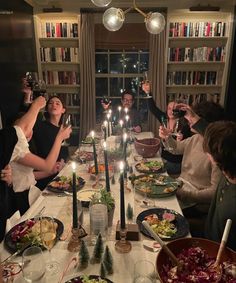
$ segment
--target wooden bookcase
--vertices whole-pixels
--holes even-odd
[[[47,92],[48,96],[56,94],[63,97],[67,107],[67,113],[71,114],[72,122],[72,126],[74,138],[72,136],[72,144],[76,144],[78,140],[78,134],[80,121],[79,108],[80,103],[79,56],[79,40],[80,18],[78,14],[56,13],[46,13],[34,15],[35,32],[36,44],[37,58],[39,78],[45,80],[47,88]]]
[[[189,104],[200,101],[209,100],[220,102],[223,106],[226,89],[227,73],[229,61],[229,49],[232,30],[231,24],[233,15],[229,12],[190,12],[187,10],[177,10],[168,12],[167,27],[167,52],[166,57],[167,69],[166,84],[167,102],[174,99],[182,99]]]

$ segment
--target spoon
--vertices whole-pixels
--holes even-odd
[[[177,266],[177,268],[181,268],[182,267],[181,264],[177,258],[168,247],[161,239],[152,229],[148,223],[147,221],[143,220],[142,223],[143,225],[146,229],[151,235],[160,245],[166,253],[170,258],[173,264]]]
[[[214,282],[216,283],[220,281],[222,276],[222,267],[220,264],[221,259],[225,246],[227,242],[228,237],[232,223],[232,221],[231,219],[227,219],[227,221],[224,230],[220,245],[217,255],[216,260],[209,268],[209,271],[212,272],[216,273],[215,281]]]

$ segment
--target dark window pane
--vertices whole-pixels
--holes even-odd
[[[126,54],[126,55],[123,60],[124,62],[124,67],[125,65],[124,69],[126,74],[129,73],[138,73],[138,67],[139,63],[138,58],[138,54]]]
[[[144,73],[143,72],[148,70],[149,62],[149,54],[143,53],[145,54],[141,54],[140,57],[140,73]]]
[[[123,58],[121,54],[111,54],[110,57],[110,73],[113,74],[118,74],[123,73],[123,70],[124,62]]]
[[[143,123],[144,122],[147,121],[148,116],[148,112],[147,99],[140,99],[139,101],[139,105],[138,109]]]
[[[136,96],[138,93],[140,83],[139,82],[139,78],[135,77],[136,78],[125,78],[125,89],[128,90],[132,91]]]
[[[108,73],[108,55],[106,54],[96,54],[95,63],[96,61],[95,66],[96,69],[95,70],[96,73]]]
[[[117,97],[121,96],[121,94],[123,90],[123,78],[111,78],[110,81],[110,95],[113,96],[119,96]]]
[[[108,92],[108,79],[106,78],[96,78],[96,95],[97,97],[102,96],[107,96]]]

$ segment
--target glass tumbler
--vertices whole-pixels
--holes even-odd
[[[23,252],[22,257],[22,266],[23,276],[26,282],[40,282],[40,279],[44,276],[45,272],[45,263],[43,255],[41,248],[36,246],[33,246],[28,248]]]
[[[100,232],[102,236],[105,236],[108,225],[108,217],[107,206],[103,204],[99,203],[97,204],[91,204],[89,209],[90,217],[90,231],[91,235],[98,235]]]
[[[134,266],[134,278],[133,283],[152,283],[156,282],[156,275],[155,268],[153,263],[147,260],[140,260],[136,262]]]

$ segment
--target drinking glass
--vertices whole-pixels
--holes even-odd
[[[67,127],[72,125],[72,119],[71,114],[65,114],[63,115],[63,119],[62,123],[64,127]],[[68,141],[66,140],[65,139],[62,143],[62,146],[68,146],[70,145]]]
[[[155,268],[153,263],[147,260],[140,260],[136,262],[134,266],[134,278],[133,283],[152,283],[156,282],[156,277]]]
[[[57,233],[57,224],[53,218],[54,217],[50,217],[46,216],[48,217],[41,217],[40,224],[40,233],[41,241],[43,245],[49,252],[49,262],[46,263],[46,268],[48,272],[52,275],[58,273],[59,269],[59,264],[58,262],[51,259],[51,250],[53,247],[56,241]]]
[[[45,264],[43,254],[41,248],[36,246],[31,246],[33,247],[29,247],[25,250],[24,251],[22,255],[22,266],[23,276],[26,282],[39,282],[42,277],[44,276],[45,272]]]
[[[164,142],[161,140],[164,147],[163,149],[169,151],[169,152],[173,151],[173,148],[169,145],[168,140],[164,140],[166,141]],[[162,119],[161,123],[164,128],[168,130],[168,119],[162,118]]]
[[[90,217],[90,233],[92,237],[94,236],[96,237],[100,232],[102,236],[105,236],[108,225],[108,215],[107,206],[103,204],[99,203],[97,204],[91,204],[89,209]]]

